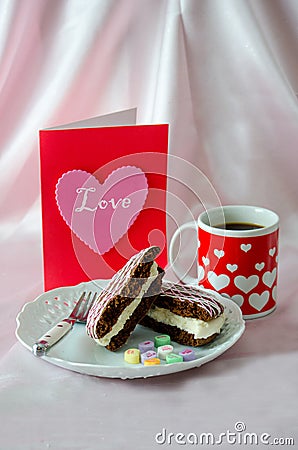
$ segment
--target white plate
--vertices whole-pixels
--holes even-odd
[[[75,324],[73,329],[53,347],[48,351],[47,355],[41,358],[52,364],[80,373],[102,377],[129,379],[157,376],[183,371],[200,366],[216,358],[232,346],[240,337],[244,331],[245,327],[240,308],[232,301],[213,291],[205,291],[212,292],[225,307],[226,320],[220,335],[211,343],[195,349],[196,359],[192,361],[170,364],[166,364],[163,360],[159,366],[144,366],[140,364],[132,365],[124,362],[124,351],[128,348],[137,347],[140,342],[147,340],[154,340],[154,336],[159,334],[138,324],[125,346],[116,352],[110,352],[87,336],[84,324]],[[96,280],[75,286],[57,288],[42,294],[33,301],[26,304],[16,318],[17,324],[16,335],[18,339],[25,347],[31,351],[33,344],[56,323],[63,318],[68,316],[73,307],[74,303],[84,291],[99,291],[104,288],[109,280]],[[175,353],[186,347],[173,342]]]

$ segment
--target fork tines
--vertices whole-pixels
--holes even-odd
[[[77,321],[82,322],[86,322],[87,317],[90,309],[97,296],[97,292],[95,292],[89,291],[86,297],[86,292],[83,292],[78,301],[72,315],[76,318]]]

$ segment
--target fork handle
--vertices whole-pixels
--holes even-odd
[[[71,330],[75,321],[70,319],[64,319],[57,324],[53,327],[46,333],[33,345],[32,350],[33,354],[38,357],[44,356],[49,349],[54,345],[66,334]]]

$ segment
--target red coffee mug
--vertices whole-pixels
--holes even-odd
[[[169,258],[171,265],[177,276],[185,282],[192,284],[198,284],[206,288],[218,291],[221,295],[228,296],[239,305],[245,319],[250,319],[264,316],[272,312],[276,307],[277,274],[278,268],[278,246],[279,218],[275,212],[260,207],[240,205],[231,205],[207,210],[199,216],[197,224],[190,222],[177,229],[172,238],[169,250]],[[198,233],[198,248],[197,257],[198,267],[197,278],[183,275],[178,269],[176,263],[179,259],[174,260],[174,244],[179,234],[186,228],[195,228]]]

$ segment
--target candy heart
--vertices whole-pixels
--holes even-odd
[[[230,281],[230,279],[227,275],[223,274],[218,275],[214,272],[213,271],[209,271],[207,277],[209,282],[214,288],[215,289],[219,291],[220,290],[229,285]]]
[[[216,257],[217,256],[219,259],[223,257],[225,253],[224,252],[223,250],[214,249],[214,253]]]
[[[233,264],[227,264],[226,266],[228,270],[232,273],[236,271],[238,269],[238,265],[236,264],[231,265]]]
[[[253,246],[250,244],[241,244],[240,246],[241,250],[247,253],[251,248]]]
[[[265,272],[263,275],[262,280],[265,285],[269,287],[273,287],[272,286],[275,280],[277,273],[277,271],[275,267],[271,272],[269,271]]]
[[[80,170],[75,170],[64,173],[57,183],[56,188],[56,200],[60,213],[67,224],[80,240],[90,247],[93,251],[102,255],[112,248],[129,229],[143,208],[148,192],[148,186],[146,177],[142,170],[133,166],[123,166],[113,171],[102,184],[90,173]]]
[[[240,307],[243,305],[244,301],[244,297],[241,295],[235,294],[237,295],[234,295],[231,297],[238,305]]]
[[[248,277],[247,278],[243,276],[239,276],[235,277],[234,282],[235,286],[245,293],[247,293],[251,291],[257,285],[259,281],[259,277],[256,275],[252,275]]]
[[[264,268],[265,264],[264,262],[260,262],[262,263],[257,263],[255,264],[255,268],[259,271],[260,271]]]
[[[269,299],[269,291],[266,290],[261,294],[254,293],[249,296],[249,303],[252,307],[258,311],[261,311],[263,308],[267,303]]]

